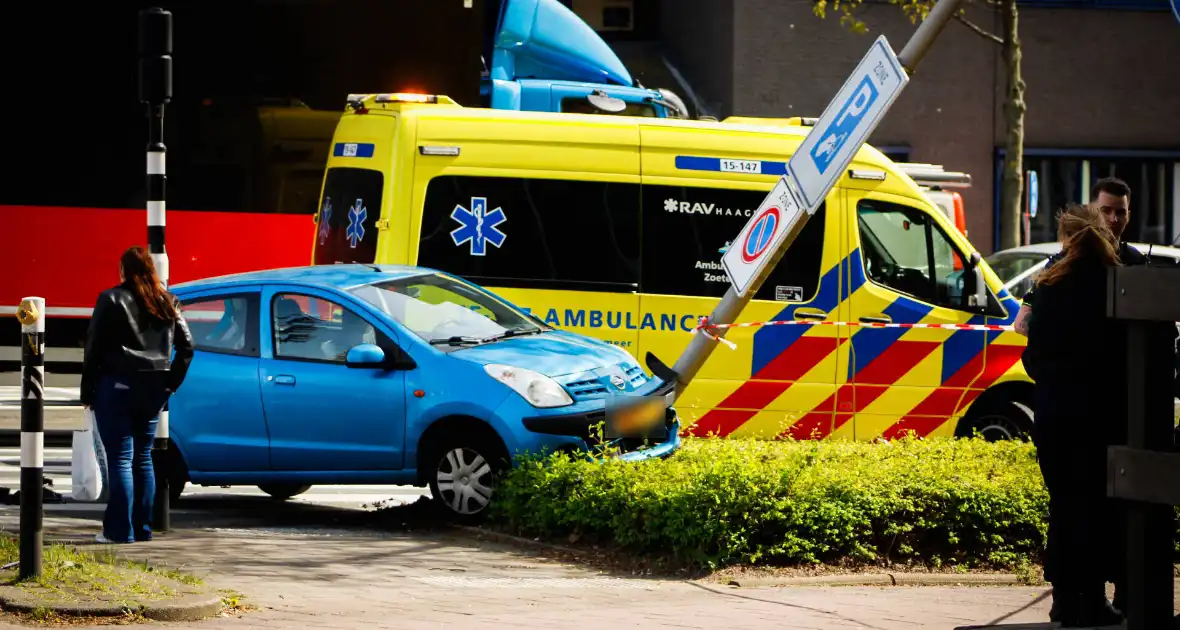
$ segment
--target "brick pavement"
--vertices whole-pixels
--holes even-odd
[[[161,562],[202,575],[213,586],[241,591],[259,610],[240,617],[215,619],[195,624],[152,624],[161,626],[227,628],[393,628],[413,630],[429,628],[612,628],[772,628],[785,630],[810,628],[945,629],[996,621],[1032,623],[1047,620],[1048,601],[1043,588],[985,587],[842,587],[738,588],[700,583],[621,578],[591,571],[513,548],[475,541],[459,533],[378,532],[370,530],[259,526],[227,528],[209,527],[178,531],[148,543],[119,548],[131,556]],[[47,530],[76,529],[79,520],[49,519]],[[16,513],[4,509],[0,521],[7,530]]]

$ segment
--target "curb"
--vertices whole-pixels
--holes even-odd
[[[588,555],[592,552],[587,551],[504,533],[468,525],[456,525],[454,529],[482,538],[501,543],[530,547],[542,550],[552,551],[581,556]]]
[[[30,613],[47,610],[64,617],[106,617],[121,616],[129,612],[138,612],[148,619],[160,621],[196,621],[219,615],[223,605],[220,595],[191,595],[170,600],[146,604],[136,611],[120,605],[108,604],[48,605],[36,598],[29,598],[0,596],[0,605],[6,612]]]
[[[1019,586],[1025,584],[1018,575],[997,573],[993,574],[909,573],[865,573],[786,577],[758,577],[717,580],[707,578],[692,581],[704,584],[716,584],[747,588],[801,586]],[[454,529],[491,541],[580,556],[591,555],[591,551],[578,549],[481,528],[476,526],[458,525]]]
[[[799,586],[990,586],[1016,586],[1024,584],[1018,576],[1011,574],[940,574],[918,573],[867,573],[834,575],[788,577],[777,578],[767,577],[738,578],[729,580],[706,580],[714,583],[746,588]]]

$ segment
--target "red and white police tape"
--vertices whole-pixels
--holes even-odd
[[[757,322],[748,322],[725,324],[710,324],[708,316],[703,316],[694,330],[735,350],[738,346],[734,343],[711,332],[718,329],[789,325],[816,326],[841,326],[871,328],[934,329],[957,330],[993,331],[1013,331],[1014,327],[1010,325],[951,324],[895,323],[887,322],[837,322],[833,321],[793,320]]]

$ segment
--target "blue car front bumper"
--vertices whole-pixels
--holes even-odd
[[[666,458],[672,455],[681,446],[680,423],[676,419],[669,427],[669,439],[652,447],[623,452],[616,458],[621,460],[632,462]]]
[[[637,438],[600,439],[596,427],[600,426],[605,417],[605,411],[599,410],[569,414],[527,417],[522,419],[523,426],[531,432],[548,435],[576,437],[582,441],[589,452],[600,446],[607,447],[610,457],[626,461],[640,461],[671,456],[681,446],[680,423],[674,411],[670,409],[660,437],[643,439]]]

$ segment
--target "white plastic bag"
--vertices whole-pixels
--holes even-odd
[[[73,436],[71,469],[72,483],[72,498],[76,501],[95,501],[99,499],[103,489],[102,478],[96,451],[96,426],[93,411],[89,409],[84,409],[83,429],[75,431]]]

